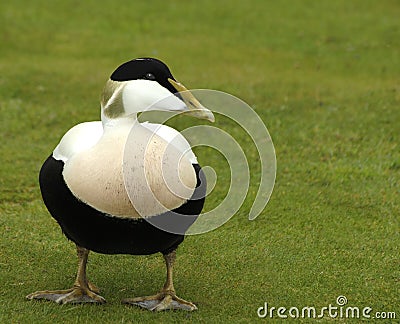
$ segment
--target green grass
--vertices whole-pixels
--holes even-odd
[[[400,8],[397,1],[207,1],[198,2],[164,1],[131,2],[105,1],[20,1],[0,3],[0,154],[0,222],[1,226],[0,251],[0,319],[1,323],[108,322],[254,322],[258,320],[256,310],[266,301],[273,307],[333,306],[338,295],[346,295],[350,306],[371,307],[374,311],[395,311],[400,319],[399,297],[400,195]],[[246,221],[254,196],[249,195],[240,211],[224,226],[207,234],[189,237],[179,249],[174,281],[179,295],[197,303],[200,310],[194,313],[172,312],[156,314],[120,305],[121,298],[156,292],[164,280],[164,265],[160,256],[143,257],[90,255],[88,274],[109,302],[104,306],[60,306],[45,302],[29,302],[23,297],[34,290],[68,288],[75,276],[76,262],[73,245],[65,239],[41,202],[37,180],[38,170],[66,130],[78,122],[98,119],[100,91],[109,75],[119,63],[138,56],[156,56],[167,62],[176,77],[189,87],[217,89],[236,95],[252,105],[267,125],[275,144],[278,164],[276,187],[266,211],[253,222]],[[217,156],[199,151],[200,162],[222,170],[224,162]],[[225,177],[222,173],[210,204],[223,198]],[[184,118],[177,118],[176,125],[190,123]],[[254,193],[257,187],[254,182],[250,191]]]

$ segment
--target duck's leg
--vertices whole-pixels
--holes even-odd
[[[96,293],[100,291],[87,280],[86,273],[86,267],[88,258],[89,250],[81,247],[77,246],[77,254],[79,259],[77,276],[74,284],[72,288],[66,290],[42,291],[35,292],[25,297],[28,299],[44,299],[56,302],[60,304],[73,303],[105,303],[105,299]]]
[[[160,293],[156,294],[156,295],[140,297],[125,299],[122,302],[126,304],[134,305],[154,311],[173,310],[181,310],[192,311],[197,309],[196,305],[190,302],[184,300],[180,298],[176,295],[175,290],[173,284],[173,266],[176,256],[176,252],[175,250],[170,253],[164,255],[163,254],[167,269],[167,274],[166,281]]]

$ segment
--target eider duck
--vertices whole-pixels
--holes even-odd
[[[166,283],[157,295],[126,299],[122,302],[158,311],[170,309],[181,309],[191,311],[197,309],[195,305],[178,297],[175,292],[172,274],[177,248],[184,239],[185,232],[193,224],[203,207],[206,189],[206,180],[194,154],[185,138],[176,130],[165,125],[138,122],[136,114],[148,110],[181,112],[199,118],[214,121],[213,113],[201,105],[187,89],[173,77],[168,67],[162,62],[153,58],[138,58],[120,65],[111,75],[104,88],[101,99],[101,121],[87,122],[76,125],[65,134],[53,152],[40,169],[39,180],[43,200],[52,217],[57,221],[66,237],[76,244],[79,262],[76,280],[71,290],[40,291],[27,295],[28,299],[44,299],[60,303],[104,303],[105,299],[99,295],[99,290],[87,279],[86,268],[89,252],[112,254],[150,255],[158,252],[163,255],[167,270]]]

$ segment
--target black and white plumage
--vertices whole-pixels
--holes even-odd
[[[59,303],[78,302],[105,302],[104,298],[98,295],[98,290],[86,279],[86,264],[89,251],[108,254],[121,254],[144,255],[159,252],[163,254],[167,267],[167,281],[158,295],[127,299],[123,302],[154,310],[175,309],[195,310],[197,306],[176,296],[172,281],[172,268],[175,257],[175,251],[184,238],[184,234],[193,223],[203,208],[206,186],[205,178],[189,144],[179,132],[165,125],[137,122],[137,113],[147,110],[159,110],[183,112],[196,117],[214,121],[214,115],[199,103],[183,86],[174,79],[167,66],[159,60],[144,57],[124,63],[115,70],[107,82],[102,95],[102,121],[78,124],[69,130],[42,166],[39,179],[43,200],[50,213],[57,221],[65,235],[76,244],[79,258],[78,274],[73,288],[59,291],[41,291],[28,295],[27,299],[48,299]]]

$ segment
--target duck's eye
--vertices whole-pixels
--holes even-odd
[[[145,76],[146,79],[151,80],[155,80],[155,76],[151,73],[147,73]]]

